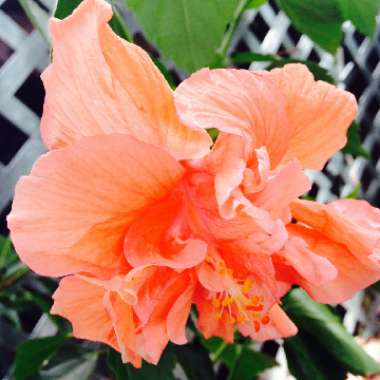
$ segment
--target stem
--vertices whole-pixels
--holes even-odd
[[[18,270],[0,282],[0,291],[9,287],[10,286],[27,273],[29,272],[29,267],[28,269],[25,265]]]
[[[221,44],[217,51],[220,55],[226,59],[227,58],[226,56],[236,28],[240,20],[243,13],[247,6],[250,1],[251,0],[240,0],[236,9],[235,10],[233,17],[222,40]]]

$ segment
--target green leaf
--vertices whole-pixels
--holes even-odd
[[[285,12],[299,31],[307,35],[324,49],[331,53],[335,53],[340,45],[342,40],[343,34],[341,30],[341,26],[343,19],[340,8],[336,0],[276,0],[278,4]],[[350,3],[354,2],[350,0]]]
[[[46,370],[40,371],[38,378],[40,380],[71,380],[76,379],[85,380],[90,379],[95,369],[98,353],[95,351],[90,353],[85,354],[73,359],[67,360],[50,368]],[[123,380],[127,379],[125,376]]]
[[[56,9],[55,7],[54,16],[55,17],[59,19],[63,19],[70,15],[73,11],[82,1],[83,0],[57,0]]]
[[[301,331],[309,335],[322,347],[347,369],[353,373],[367,376],[376,373],[380,373],[380,364],[373,359],[357,344],[355,340],[347,331],[342,324],[337,316],[332,313],[328,306],[319,304],[311,300],[303,290],[299,289],[295,289],[283,298],[283,307],[285,311]]]
[[[2,235],[0,235],[0,270],[4,270],[5,268],[18,261],[17,256],[14,251],[10,238]]]
[[[352,155],[354,157],[359,157],[359,156],[363,157],[367,159],[370,159],[370,155],[368,151],[364,148],[361,142],[361,140],[359,132],[360,126],[355,122],[353,122],[348,130],[347,137],[347,144],[342,150],[343,153]]]
[[[23,380],[36,373],[51,356],[60,348],[67,339],[67,335],[62,335],[58,336],[55,336],[31,339],[21,344],[17,350],[16,355],[14,373],[16,380]]]
[[[371,37],[375,31],[376,27],[376,17],[379,11],[380,5],[380,0],[361,0],[357,1],[349,0],[337,0],[340,6],[343,15],[345,19],[350,20],[359,31],[367,36]]]
[[[346,371],[337,363],[335,359],[328,355],[325,350],[320,349],[316,343],[311,341],[309,337],[299,332],[298,335],[291,338],[285,339],[283,347],[285,351],[289,370],[296,379],[301,380],[328,380],[332,379],[337,380],[342,380],[346,379]]]
[[[19,0],[19,2],[27,16],[36,30],[37,30],[50,46],[50,36],[48,32],[48,24],[49,14],[43,9],[38,5],[38,3],[33,0]]]
[[[230,371],[228,380],[250,380],[254,378],[263,371],[277,365],[276,361],[268,356],[251,348],[244,344],[227,344],[221,339],[217,337],[214,337],[206,340],[204,338],[201,343],[210,351],[212,360],[216,362],[220,360],[224,362]]]
[[[149,379],[160,380],[175,380],[173,373],[173,371],[175,364],[175,354],[173,349],[170,345],[164,352],[158,364],[154,365],[143,362],[142,367],[139,369],[134,368],[131,364],[124,364],[122,363],[120,354],[115,351],[110,350],[108,353],[107,361],[110,368],[114,375],[116,380],[145,380]]]
[[[179,67],[191,72],[208,65],[216,59],[217,50],[221,43],[226,27],[239,3],[238,0],[164,0],[127,0],[128,8],[134,12],[138,22],[151,42],[159,49],[165,58],[174,60]]]
[[[256,61],[259,62],[266,62],[270,63],[267,69],[270,69],[282,67],[287,64],[294,63],[300,63],[306,65],[313,74],[316,79],[325,81],[329,83],[335,83],[334,79],[326,69],[320,66],[316,63],[311,61],[306,60],[302,60],[290,58],[283,58],[279,56],[268,54],[263,54],[248,52],[243,52],[235,55],[232,59],[234,64],[249,63]]]
[[[176,346],[175,349],[176,356],[187,377],[188,380],[212,380],[217,379],[213,370],[213,366],[208,352],[197,340],[191,344],[180,346]]]
[[[252,0],[250,1],[249,1],[246,7],[246,9],[249,9],[258,8],[265,4],[268,1],[266,0]]]
[[[120,353],[111,348],[108,348],[107,353],[107,364],[114,376],[114,380],[126,380],[128,375],[127,366],[122,362]]]
[[[277,365],[276,361],[268,356],[260,352],[251,349],[247,347],[243,347],[236,360],[233,367],[230,369],[230,373],[229,380],[251,380],[255,378],[264,371]]]

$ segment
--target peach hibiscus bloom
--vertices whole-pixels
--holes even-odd
[[[291,65],[269,72],[252,72],[241,70],[201,70],[182,83],[174,94],[145,51],[117,37],[107,24],[112,15],[111,7],[102,0],[84,0],[75,12],[63,21],[52,20],[50,26],[53,44],[53,62],[43,75],[46,97],[41,127],[42,137],[49,150],[34,166],[30,175],[19,180],[8,224],[19,257],[33,270],[41,275],[63,277],[54,296],[53,312],[71,320],[75,337],[107,343],[122,353],[122,360],[139,368],[142,359],[156,364],[169,341],[186,344],[185,328],[193,303],[198,311],[197,325],[205,337],[218,335],[231,343],[235,329],[254,339],[263,340],[289,336],[296,333],[296,328],[280,307],[280,298],[295,284],[303,287],[319,302],[338,302],[379,278],[378,234],[380,226],[379,211],[362,202],[342,201],[327,205],[296,200],[311,187],[303,169],[322,168],[328,158],[345,144],[347,129],[356,112],[356,103],[352,95],[323,82],[317,82],[303,65]],[[214,146],[206,131],[217,127],[221,132]],[[353,263],[358,270],[352,274]]]

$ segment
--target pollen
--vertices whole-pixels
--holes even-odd
[[[247,295],[251,289],[253,284],[251,279],[247,278],[247,280],[246,278],[243,284],[243,289],[242,289],[244,294]]]

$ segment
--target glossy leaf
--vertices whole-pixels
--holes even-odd
[[[268,1],[266,0],[250,0],[247,5],[246,8],[247,9],[258,8],[265,4]]]
[[[107,364],[109,368],[114,376],[114,380],[123,380],[127,379],[128,373],[128,367],[122,362],[120,353],[109,347],[107,350]]]
[[[314,41],[330,53],[335,53],[341,42],[343,35],[341,28],[343,20],[340,8],[336,0],[276,0],[278,4],[285,12],[299,31],[309,36]],[[349,0],[351,4],[353,2]]]
[[[327,354],[328,353],[309,338],[306,334],[299,333],[297,336],[291,338],[285,339],[283,347],[285,351],[289,370],[296,379],[301,380],[328,380],[332,379],[337,380],[342,380],[346,379],[347,371],[342,368],[336,361],[334,358]]]
[[[175,0],[128,0],[126,5],[134,12],[138,22],[151,42],[159,49],[165,58],[174,60],[179,67],[191,72],[211,64],[216,59],[217,50],[221,43],[226,27],[239,3],[239,0]]]
[[[134,368],[131,364],[124,364],[122,363],[120,354],[115,351],[111,350],[108,352],[107,361],[109,367],[115,377],[115,380],[145,380],[149,379],[160,380],[175,380],[173,373],[173,371],[176,361],[175,354],[173,348],[169,346],[162,355],[158,364],[154,365],[143,362],[142,367],[138,369]]]
[[[186,375],[188,380],[212,380],[216,379],[213,369],[213,365],[210,358],[208,351],[197,341],[193,342],[193,343],[181,346],[176,346],[175,349],[176,356],[179,363],[183,369]]]
[[[46,370],[40,371],[38,379],[41,380],[71,380],[75,379],[86,380],[93,378],[91,376],[95,369],[98,354],[94,350],[94,352],[83,354],[76,358],[70,359],[56,365]],[[122,379],[126,380],[126,378]]]
[[[357,157],[360,156],[369,159],[370,155],[368,151],[364,148],[361,142],[361,140],[359,132],[360,127],[359,126],[356,122],[353,122],[348,131],[347,136],[347,140],[348,140],[346,145],[342,150],[344,153],[352,155],[353,157]]]
[[[230,373],[229,380],[251,380],[257,377],[261,373],[268,369],[273,367],[277,365],[276,361],[268,356],[260,352],[254,350],[247,347],[243,347],[241,351],[237,357],[235,362],[232,368],[230,368]]]
[[[368,375],[376,373],[380,373],[380,364],[373,359],[358,345],[353,337],[349,334],[336,315],[332,313],[328,306],[319,304],[311,300],[303,290],[299,289],[295,289],[283,298],[283,306],[284,310],[301,331],[309,335],[322,347],[349,371],[355,374]]]
[[[345,19],[350,20],[359,31],[364,34],[370,37],[372,36],[376,28],[376,16],[378,15],[380,6],[380,0],[362,0],[358,1],[348,0],[337,0],[341,8],[342,13]]]
[[[34,374],[41,368],[45,361],[49,359],[63,344],[67,338],[64,334],[59,336],[54,336],[31,339],[25,342],[17,349],[16,356],[14,374],[16,380],[23,380]]]
[[[57,19],[62,19],[70,15],[76,7],[80,4],[82,0],[58,0],[56,4],[56,7],[54,13],[54,17],[59,18]]]

